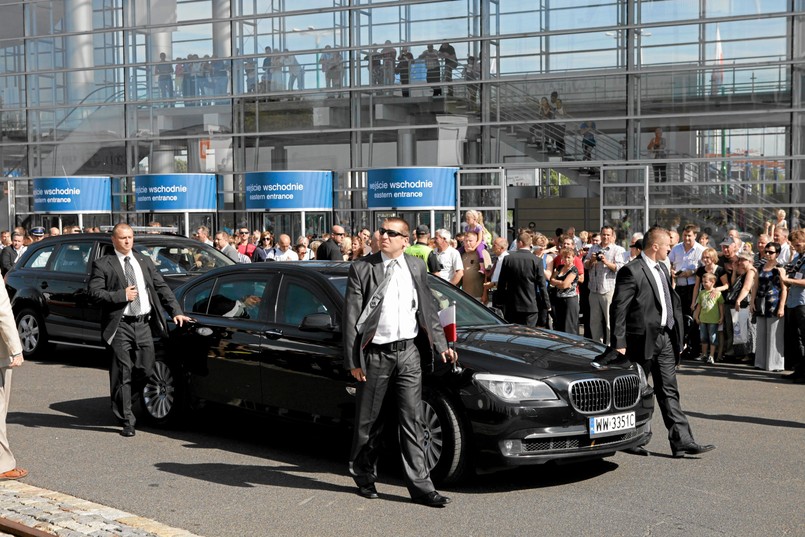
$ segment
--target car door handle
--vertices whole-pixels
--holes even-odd
[[[280,329],[268,329],[264,331],[264,333],[268,338],[273,339],[277,339],[283,336],[283,331]]]

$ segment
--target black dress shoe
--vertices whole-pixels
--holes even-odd
[[[359,486],[358,490],[358,494],[363,497],[369,499],[375,499],[379,498],[378,493],[374,484],[370,484],[365,486]]]
[[[124,426],[120,434],[125,437],[131,437],[135,436],[135,431],[134,426],[133,426],[128,425]]]
[[[680,447],[672,448],[673,457],[684,457],[685,454],[692,455],[698,455],[715,449],[717,447],[713,445],[700,445],[692,441],[691,443]]]
[[[650,456],[651,454],[645,447],[641,446],[636,446],[636,447],[625,450],[624,449],[625,452],[633,455],[646,456]]]
[[[431,507],[443,507],[450,503],[450,498],[445,496],[440,495],[437,491],[433,491],[425,495],[415,498],[411,499],[416,503]]]

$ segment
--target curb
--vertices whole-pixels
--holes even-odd
[[[21,525],[60,537],[201,537],[188,531],[168,526],[152,520],[65,494],[29,485],[16,481],[0,482],[0,521],[4,519],[11,522],[8,526]],[[0,532],[9,531],[8,527],[0,527]]]

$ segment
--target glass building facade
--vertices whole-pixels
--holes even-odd
[[[803,111],[805,52],[803,0],[212,0],[3,0],[0,4],[0,160],[4,184],[0,226],[52,224],[48,216],[33,211],[31,180],[38,177],[103,175],[112,177],[112,219],[144,224],[153,216],[134,212],[133,177],[149,173],[210,172],[218,174],[218,212],[193,215],[193,225],[297,228],[300,215],[245,212],[244,173],[274,170],[326,170],[335,172],[332,213],[306,213],[304,227],[318,233],[335,221],[354,229],[374,224],[366,208],[366,170],[402,166],[459,166],[459,208],[482,208],[492,229],[501,232],[507,211],[530,199],[555,207],[570,199],[585,199],[566,218],[595,229],[601,222],[676,225],[694,221],[717,236],[731,224],[755,234],[778,208],[795,218],[803,204]],[[667,143],[661,152],[647,148],[658,127]],[[109,224],[110,215],[88,215],[84,224]],[[437,216],[439,225],[455,226],[455,213]],[[526,222],[510,212],[516,226]]]

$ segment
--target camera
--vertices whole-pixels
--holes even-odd
[[[603,252],[599,252],[594,255],[596,255],[596,259],[598,262],[602,262],[605,258],[605,256]]]

